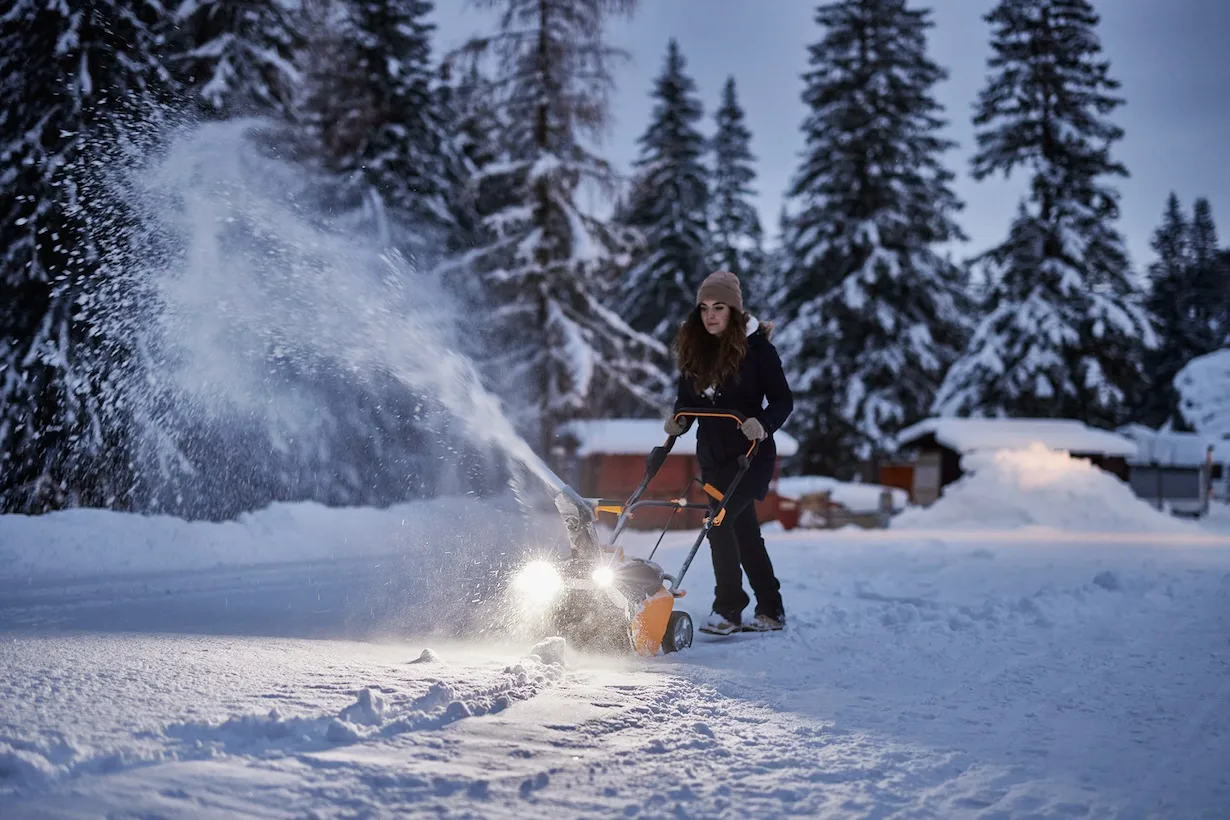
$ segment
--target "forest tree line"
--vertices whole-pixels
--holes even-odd
[[[245,458],[210,463],[210,432],[170,430],[188,474],[227,474],[186,484],[195,497],[153,486],[133,433],[146,409],[129,394],[140,379],[140,345],[103,321],[119,300],[141,297],[116,285],[137,216],[116,192],[92,183],[91,169],[126,152],[159,150],[157,121],[260,119],[263,149],[317,180],[315,208],[340,220],[378,197],[391,229],[389,244],[463,300],[476,330],[466,351],[509,405],[531,445],[547,454],[561,424],[578,417],[660,416],[674,389],[671,343],[704,275],[722,267],[742,277],[749,309],[779,326],[777,340],[798,402],[788,428],[802,445],[791,471],[848,477],[866,460],[890,458],[896,431],[932,414],[1066,417],[1109,428],[1130,422],[1185,427],[1171,382],[1187,361],[1230,345],[1230,252],[1220,246],[1208,200],[1160,202],[1154,263],[1134,272],[1119,232],[1117,180],[1129,172],[1116,157],[1118,84],[1098,41],[1098,17],[1088,0],[1001,0],[985,17],[992,53],[975,107],[976,150],[968,169],[948,161],[947,115],[934,96],[948,72],[928,52],[929,10],[921,0],[842,0],[820,4],[803,87],[805,149],[774,226],[763,226],[756,212],[755,140],[731,76],[716,100],[701,100],[679,43],[667,41],[633,168],[617,170],[592,146],[605,126],[621,57],[605,33],[612,16],[636,14],[636,0],[475,0],[493,13],[494,29],[448,54],[438,49],[428,0],[186,0],[102,0],[74,5],[17,0],[0,23],[0,511],[29,512],[79,505],[223,516],[281,499],[378,504],[443,491],[425,477],[442,451],[411,412],[418,399],[401,385],[367,383],[324,407],[347,432],[328,453],[279,451],[258,428],[244,434]],[[953,179],[964,173],[1028,181],[1001,243],[958,261],[945,250],[964,240]],[[226,503],[203,502],[223,480],[232,493]],[[607,198],[601,213],[585,206],[595,190]]]

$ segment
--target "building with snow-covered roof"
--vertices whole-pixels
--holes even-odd
[[[632,493],[644,476],[647,458],[652,449],[666,442],[662,419],[605,419],[576,420],[561,426],[558,437],[568,454],[567,480],[583,496],[622,502]],[[707,498],[693,480],[701,475],[696,456],[696,424],[677,439],[670,453],[643,498],[670,499],[685,497],[690,501],[703,503]],[[698,528],[702,525],[703,512],[681,511],[672,518],[670,509],[646,508],[637,512],[629,526],[640,528],[661,528],[669,523],[672,528]],[[781,501],[772,485],[765,500],[755,505],[761,522],[780,520],[785,525],[792,525],[788,511],[781,510]],[[797,454],[798,441],[780,429],[773,434],[779,460]]]
[[[1127,459],[1130,472],[1130,483],[1137,496],[1161,508],[1169,507],[1174,512],[1190,514],[1204,514],[1210,496],[1230,500],[1230,488],[1227,484],[1230,477],[1230,439],[1194,432],[1159,431],[1139,424],[1132,424],[1119,428],[1118,432],[1133,440],[1138,448],[1137,454]]]
[[[1097,466],[1127,481],[1130,473],[1127,460],[1137,454],[1137,445],[1126,436],[1069,419],[1029,418],[971,418],[941,417],[924,420],[901,431],[896,438],[898,449],[914,452],[910,492],[912,503],[923,505],[930,504],[939,498],[943,488],[962,477],[961,457],[967,453],[992,450],[1022,449],[1037,445],[1089,460]]]

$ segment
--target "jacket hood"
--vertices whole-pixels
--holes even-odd
[[[758,330],[766,341],[770,340],[774,327],[773,322],[766,322],[762,323],[754,316],[748,313],[746,325],[746,336],[750,339]]]

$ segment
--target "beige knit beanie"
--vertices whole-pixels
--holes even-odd
[[[697,305],[709,299],[723,303],[742,312],[743,308],[743,301],[740,282],[735,274],[725,271],[718,271],[709,275],[700,286],[697,297]]]

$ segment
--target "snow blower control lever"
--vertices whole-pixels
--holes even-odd
[[[688,502],[686,489],[681,498],[674,500],[641,500],[642,496],[663,465],[679,437],[671,434],[664,443],[654,448],[647,457],[645,476],[624,504],[601,501],[595,511],[618,514],[611,538],[612,545],[623,530],[636,509],[647,507],[668,508],[672,510],[670,521],[679,510],[711,510],[711,504]],[[719,503],[705,519],[701,532],[689,552],[677,576],[665,576],[671,583],[671,591],[678,589],[691,563],[712,527],[721,525],[729,498],[743,478],[759,445],[759,440],[751,440],[747,452],[738,456],[738,470],[724,492],[709,484],[693,478],[691,483],[700,483],[703,491]],[[734,410],[703,408],[682,408],[674,414],[675,421],[685,422],[685,429],[694,421],[704,418],[731,420],[742,427],[747,418]],[[669,519],[648,559],[652,560],[670,523]]]

